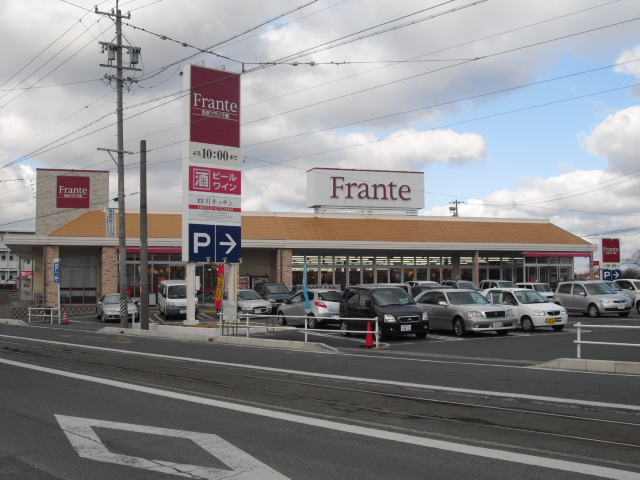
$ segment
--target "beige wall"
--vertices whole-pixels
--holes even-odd
[[[108,207],[109,199],[109,172],[97,171],[82,171],[37,169],[37,175],[36,188],[37,192],[36,199],[36,235],[46,235],[54,231],[78,217],[91,210],[101,210]],[[90,209],[59,209],[56,205],[57,176],[90,177]]]

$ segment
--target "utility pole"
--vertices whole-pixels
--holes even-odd
[[[124,194],[124,153],[132,153],[124,151],[123,128],[123,108],[122,99],[124,83],[123,70],[142,71],[132,67],[122,67],[122,18],[130,19],[130,12],[124,17],[118,7],[119,0],[116,0],[116,8],[110,12],[100,12],[95,6],[95,13],[115,18],[116,32],[116,43],[110,42],[98,42],[102,45],[103,51],[108,51],[108,64],[99,64],[104,67],[113,68],[112,60],[116,59],[116,77],[115,75],[117,98],[117,147],[115,151],[117,155],[118,187],[119,241],[119,282],[120,304],[120,323],[122,328],[127,328],[128,322],[126,262],[126,228]],[[130,65],[137,64],[140,48],[127,46],[130,56]],[[105,75],[106,79],[113,80],[114,76]],[[108,151],[111,156],[112,149],[97,149]],[[130,81],[136,80],[126,79]]]
[[[146,158],[146,141],[141,139],[140,146],[140,328],[143,330],[149,330],[149,325],[148,308],[149,304],[148,275],[148,252],[147,223],[147,184],[146,171],[147,167]]]
[[[452,214],[453,217],[458,217],[458,206],[459,204],[463,204],[466,202],[464,202],[456,200],[448,203],[452,206],[450,206],[449,209]]]

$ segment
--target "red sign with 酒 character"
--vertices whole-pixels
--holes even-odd
[[[189,190],[195,192],[201,192],[236,195],[241,195],[241,171],[205,167],[195,166],[189,166],[189,173],[190,178],[189,183]]]

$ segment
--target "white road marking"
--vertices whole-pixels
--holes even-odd
[[[0,363],[13,366],[75,379],[178,400],[230,410],[246,414],[258,415],[263,417],[373,438],[436,449],[465,455],[469,455],[557,470],[596,476],[603,478],[622,480],[640,480],[640,474],[634,472],[593,465],[554,459],[494,449],[415,436],[321,419],[234,403],[138,385],[34,365],[26,364],[10,360],[0,359]]]
[[[268,480],[289,480],[287,478],[238,448],[214,434],[209,434],[97,420],[59,415],[55,415],[64,433],[80,457],[98,461],[191,478],[200,478],[210,480],[230,478],[249,480],[263,479]],[[176,463],[159,460],[148,460],[143,458],[112,453],[102,442],[92,427],[188,439],[223,462],[230,470]]]
[[[168,359],[213,365],[246,368],[261,371],[299,375],[311,377],[351,381],[381,385],[390,385],[413,388],[430,390],[493,396],[504,398],[514,398],[577,405],[583,405],[595,407],[614,408],[627,410],[640,411],[640,406],[554,397],[468,389],[377,379],[336,375],[252,365],[201,359],[149,353],[86,345],[5,335],[0,335],[0,338],[8,338],[97,350],[125,354],[156,358]],[[453,362],[385,356],[384,360],[397,360],[436,363],[459,364],[471,364],[460,362]],[[478,363],[470,365],[516,368],[522,369],[530,367],[508,366]],[[353,354],[345,354],[323,353],[329,355],[355,356],[366,358],[373,358],[369,355]],[[319,351],[312,354],[324,354]],[[570,373],[583,373],[581,372],[571,371]]]

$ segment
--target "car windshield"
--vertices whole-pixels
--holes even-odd
[[[606,285],[610,287],[614,292],[624,292],[624,291],[617,283],[613,282],[607,282]]]
[[[518,291],[514,292],[515,295],[519,302],[523,304],[545,303],[549,303],[548,300],[537,292],[532,290],[528,290],[526,291]]]
[[[517,288],[515,284],[513,282],[509,281],[497,281],[499,288]]]
[[[110,295],[104,297],[104,304],[118,304],[120,303],[120,299],[119,295]],[[131,299],[127,297],[127,301],[128,303],[132,303]]]
[[[591,284],[585,284],[585,287],[590,295],[611,294],[615,294],[615,292],[608,286],[604,284],[600,283],[595,283]]]
[[[253,290],[238,290],[237,293],[237,297],[242,300],[257,300],[261,299],[260,295],[256,292]]]
[[[537,285],[533,285],[534,290],[538,292],[552,292],[552,291],[551,287],[547,284],[535,284]]]
[[[460,281],[459,280],[458,285],[460,289],[479,290],[479,286],[472,282],[463,281]]]
[[[168,287],[168,293],[167,298],[172,299],[185,299],[186,297],[186,285],[174,285]]]
[[[271,285],[265,286],[265,293],[268,294],[290,294],[290,293],[286,287],[286,286],[282,284],[277,284],[279,285]]]
[[[375,305],[383,307],[393,305],[402,305],[415,304],[414,300],[409,296],[405,290],[398,288],[391,288],[387,289],[373,290],[372,295]]]
[[[318,295],[320,300],[324,301],[335,302],[340,302],[342,297],[342,292],[336,291],[333,291],[329,292],[320,292]]]
[[[640,283],[639,281],[636,281],[632,282],[633,284],[636,288],[636,289],[640,289]]]
[[[485,297],[478,293],[474,291],[475,292],[447,292],[446,294],[449,299],[449,302],[453,305],[483,304],[488,304],[490,303]]]

